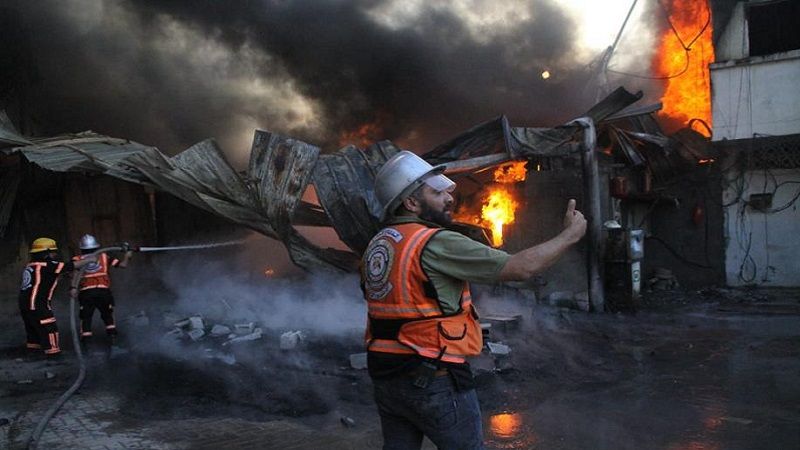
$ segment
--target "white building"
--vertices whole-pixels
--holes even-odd
[[[800,154],[800,2],[793,0],[779,1],[754,1],[737,3],[726,26],[719,32],[715,48],[716,60],[710,67],[712,91],[713,138],[715,146],[729,154],[721,163],[726,169],[723,197],[726,248],[726,277],[728,285],[800,286]]]

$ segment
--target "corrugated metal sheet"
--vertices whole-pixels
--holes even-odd
[[[342,225],[335,227],[337,234],[341,240],[360,255],[366,247],[369,241],[379,229],[380,205],[375,196],[374,189],[374,177],[381,165],[400,150],[389,141],[383,141],[373,145],[362,151],[353,146],[346,147],[333,154],[321,155],[314,172],[313,181],[320,203],[334,224]]]
[[[203,209],[282,241],[296,264],[307,269],[322,266],[355,271],[359,256],[380,226],[377,218],[380,209],[373,188],[375,173],[385,161],[400,150],[389,141],[382,141],[362,150],[349,145],[335,153],[321,155],[318,147],[287,137],[263,131],[256,131],[247,174],[236,173],[213,140],[202,141],[173,157],[165,156],[158,149],[130,141],[89,133],[30,140],[33,144],[2,150],[7,153],[19,151],[30,161],[48,170],[98,172],[128,181],[156,187]],[[473,128],[422,156],[433,164],[445,163],[452,172],[475,170],[511,159],[565,155],[580,148],[574,137],[579,133],[578,127],[536,128],[510,127],[506,118],[502,116]],[[323,249],[311,243],[296,230],[297,225],[331,225],[351,252],[332,249]],[[620,88],[586,113],[597,122],[618,112],[640,98],[641,94],[632,94]],[[18,145],[20,137],[12,131],[0,130],[0,143]],[[321,206],[302,201],[302,197],[312,182]]]

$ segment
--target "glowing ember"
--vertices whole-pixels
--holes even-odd
[[[709,164],[714,162],[716,160],[712,159],[700,159],[698,162],[698,164]]]
[[[522,419],[519,413],[501,413],[490,416],[489,423],[490,430],[493,435],[503,438],[508,438],[516,436],[520,432],[520,428],[522,423]]]
[[[709,7],[707,1],[689,0],[666,0],[664,7],[674,28],[668,26],[661,37],[658,51],[655,58],[654,67],[658,76],[666,78],[666,88],[662,98],[663,108],[660,114],[684,126],[693,118],[701,119],[711,126],[711,110],[709,65],[714,59]],[[702,127],[696,127],[697,131],[707,136],[709,131]]]
[[[273,277],[275,274],[275,270],[272,268],[266,268],[264,271],[264,275],[267,277]]]
[[[551,75],[549,71],[548,70],[544,70],[541,74],[542,79],[549,79]]]

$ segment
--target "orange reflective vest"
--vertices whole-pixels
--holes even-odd
[[[369,351],[399,354],[417,354],[424,357],[455,363],[465,363],[466,357],[479,354],[483,346],[482,333],[470,296],[468,283],[464,282],[460,303],[460,309],[457,313],[446,315],[442,312],[431,283],[421,266],[421,255],[426,243],[441,229],[428,227],[419,223],[408,223],[391,226],[380,231],[371,241],[366,250],[361,269],[362,285],[367,302],[369,322],[366,335],[367,347]]]
[[[107,254],[101,253],[98,257],[96,262],[92,262],[86,265],[83,275],[80,281],[79,288],[80,291],[96,288],[110,288],[111,283],[109,275],[109,262]],[[75,262],[85,258],[85,254],[72,257]],[[120,261],[114,258],[110,264],[115,267]]]

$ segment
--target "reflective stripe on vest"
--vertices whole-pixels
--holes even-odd
[[[464,283],[460,303],[461,309],[457,314],[444,316],[437,300],[425,295],[425,283],[429,281],[421,266],[421,254],[426,244],[438,230],[415,222],[386,228],[377,234],[367,247],[362,265],[362,279],[370,318],[377,320],[394,320],[407,321],[399,327],[396,339],[373,338],[368,326],[366,338],[369,351],[399,354],[417,354],[427,358],[440,359],[447,362],[462,363],[466,361],[466,357],[479,354],[482,347],[482,332],[472,305],[468,284]]]
[[[96,262],[87,264],[86,268],[80,281],[79,288],[80,291],[96,288],[110,288],[110,278],[108,275],[108,270],[109,264],[107,254],[101,253],[98,257]],[[79,255],[72,258],[76,261],[84,259],[86,255]]]

